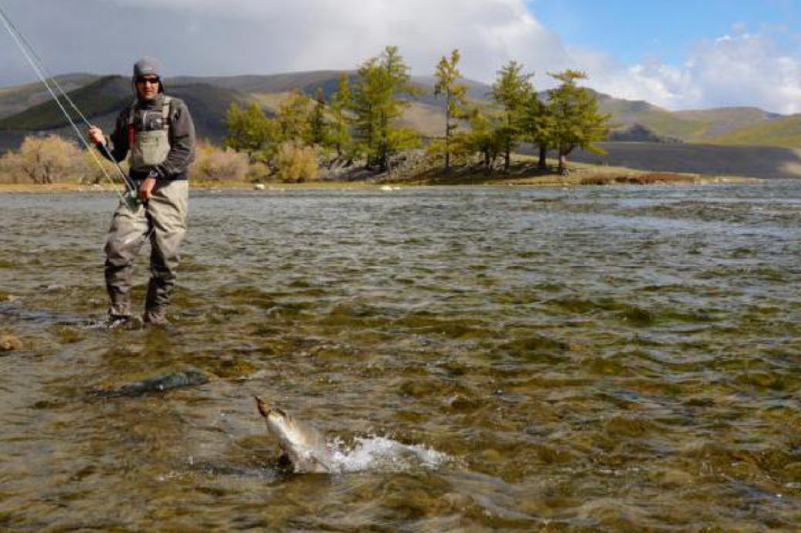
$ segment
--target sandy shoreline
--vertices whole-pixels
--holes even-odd
[[[319,181],[303,183],[271,183],[257,184],[249,182],[203,182],[191,181],[191,187],[196,190],[254,190],[355,189],[384,189],[408,186],[420,187],[435,186],[509,186],[532,187],[610,186],[621,185],[679,185],[730,184],[734,183],[749,184],[761,183],[763,180],[733,176],[710,176],[648,173],[632,173],[587,174],[576,172],[567,177],[552,175],[521,177],[476,176],[437,180],[430,179],[401,182],[391,182],[381,183],[367,182]],[[110,193],[121,191],[121,187],[106,184],[98,185],[90,185],[74,183],[40,184],[0,184],[0,194],[48,194],[71,193]]]

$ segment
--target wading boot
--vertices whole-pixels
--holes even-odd
[[[155,326],[161,328],[170,329],[171,324],[170,323],[166,316],[166,310],[162,308],[147,309],[143,316],[143,321],[145,325]]]

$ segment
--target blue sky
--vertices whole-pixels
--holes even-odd
[[[539,21],[562,38],[566,44],[591,48],[605,51],[624,63],[640,62],[653,58],[676,64],[683,62],[696,44],[702,41],[713,40],[732,33],[735,27],[743,25],[748,32],[760,31],[767,28],[781,40],[783,30],[801,34],[801,2],[795,0],[534,0],[527,4]]]

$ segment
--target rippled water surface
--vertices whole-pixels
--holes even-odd
[[[97,331],[83,327],[105,313],[101,246],[114,201],[110,195],[0,195],[0,333],[21,338],[24,349],[0,353],[0,531],[483,531],[798,531],[801,525],[801,243],[801,183],[772,182],[765,185],[656,188],[513,189],[509,188],[194,193],[190,228],[172,318],[177,330]],[[268,436],[252,399],[257,394],[316,426],[339,444],[350,467],[335,475],[293,475],[279,468],[277,443]],[[101,397],[92,392],[189,368],[212,375],[208,384],[133,397]],[[139,261],[137,298],[141,302],[147,261]]]

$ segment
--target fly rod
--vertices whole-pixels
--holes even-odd
[[[68,103],[87,127],[93,126],[46,67],[34,48],[12,22],[0,5],[0,20],[29,64],[45,87],[71,126],[79,140],[91,155],[106,179],[113,185],[114,181],[101,161],[81,132],[72,116],[68,111],[61,99],[62,98]],[[99,144],[109,160],[115,163],[115,167],[125,186],[126,191],[131,198],[136,198],[136,188],[130,179],[110,152],[105,144]],[[121,199],[125,199],[120,191],[116,190]],[[60,98],[56,91],[61,94]]]

